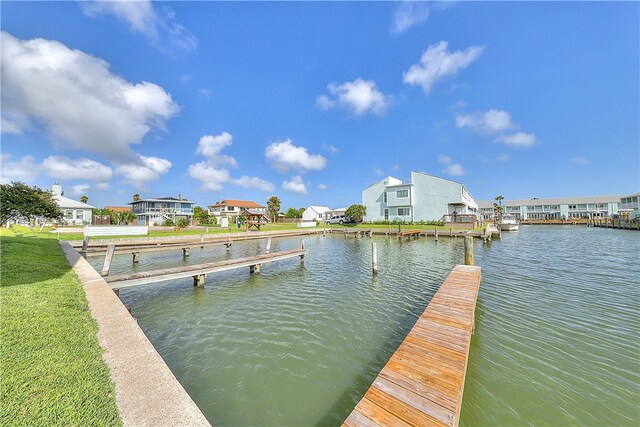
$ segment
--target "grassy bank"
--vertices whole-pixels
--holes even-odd
[[[97,325],[89,315],[87,303],[82,287],[63,254],[56,240],[36,237],[27,228],[23,235],[21,228],[15,233],[5,229],[1,234],[0,338],[2,345],[0,360],[0,376],[2,380],[0,414],[0,425],[121,425],[115,402],[114,387],[110,380],[108,369],[102,359],[102,350],[97,340]]]

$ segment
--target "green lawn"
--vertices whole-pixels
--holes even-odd
[[[110,380],[108,369],[102,359],[102,350],[96,337],[97,325],[89,315],[87,302],[82,287],[63,254],[56,240],[39,237],[27,229],[18,228],[16,233],[5,229],[1,231],[0,324],[0,341],[2,345],[0,356],[0,425],[7,426],[21,425],[40,426],[56,425],[73,426],[121,425],[115,402],[114,387]]]

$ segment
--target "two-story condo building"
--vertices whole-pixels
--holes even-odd
[[[446,215],[458,214],[463,215],[476,215],[478,205],[464,185],[457,182],[420,172],[411,172],[411,183],[403,183],[400,179],[389,176],[371,185],[362,192],[362,203],[366,208],[365,221],[393,220],[412,221],[421,221],[440,220]]]
[[[502,204],[504,213],[512,215],[520,220],[565,220],[583,218],[609,218],[618,212],[621,196],[586,196],[582,197],[548,198],[536,198],[521,200],[505,200]],[[493,219],[494,213],[494,201],[479,201],[480,212],[484,220]]]
[[[137,218],[139,224],[144,225],[160,225],[166,220],[171,220],[175,223],[182,219],[186,219],[191,225],[194,213],[193,208],[196,203],[183,198],[167,197],[157,198],[142,199],[127,203],[132,205],[132,209]]]
[[[230,222],[236,221],[237,216],[245,209],[262,213],[262,214],[266,214],[266,207],[253,201],[225,199],[207,207],[210,215],[214,215],[218,220],[221,218],[228,218]]]

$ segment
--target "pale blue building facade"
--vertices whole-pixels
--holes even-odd
[[[362,203],[367,209],[364,221],[399,221],[412,222],[438,220],[442,220],[443,216],[454,214],[468,214],[477,215],[478,205],[464,185],[454,181],[419,172],[411,172],[411,182],[403,183],[400,179],[389,176],[380,180],[362,191]]]

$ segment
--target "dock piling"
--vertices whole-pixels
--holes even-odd
[[[303,250],[305,249],[305,245],[304,240],[305,239],[301,238],[300,249]],[[300,257],[301,263],[303,263],[305,255],[303,253]]]
[[[201,274],[199,275],[195,275],[193,276],[194,282],[194,286],[200,287],[203,288],[205,283],[205,274]]]
[[[378,267],[377,250],[377,246],[376,242],[372,242],[372,265],[373,273],[374,275],[378,273]]]
[[[140,253],[141,252],[134,252],[132,253],[133,259],[133,263],[139,263]]]
[[[88,246],[90,240],[90,236],[85,236],[84,238],[81,252],[86,254]]]
[[[473,237],[469,236],[464,236],[465,261],[465,265],[473,266],[474,264],[474,252]]]
[[[186,247],[184,248],[182,248],[183,254],[183,258],[189,257],[190,253],[190,248]]]
[[[266,248],[265,253],[268,254],[269,254],[271,246],[272,239],[270,236],[268,239]]]
[[[105,259],[102,270],[101,274],[103,277],[108,275],[113,256],[115,249],[115,244],[109,244],[107,248],[107,253],[106,251]]]
[[[434,229],[434,234],[435,240],[437,243],[438,239],[438,229],[436,229],[438,228]]]

